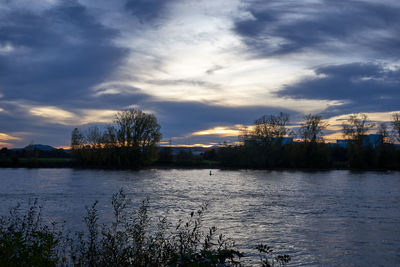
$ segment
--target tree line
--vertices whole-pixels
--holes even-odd
[[[227,167],[268,169],[273,168],[312,168],[316,169],[335,168],[378,169],[400,169],[400,150],[395,143],[400,141],[400,113],[392,115],[391,130],[385,122],[378,125],[374,141],[366,134],[377,125],[368,119],[367,114],[351,114],[348,119],[342,123],[342,134],[345,139],[341,145],[325,143],[322,135],[328,125],[320,115],[307,114],[297,130],[292,130],[289,126],[289,115],[281,113],[277,116],[273,115],[263,116],[255,121],[251,127],[243,129],[240,139],[243,143],[238,146],[224,146],[217,149],[218,159],[222,165]],[[298,137],[297,142],[287,142],[287,137]]]
[[[71,154],[77,164],[85,166],[97,166],[115,168],[130,168],[137,169],[148,165],[154,162],[158,156],[157,146],[162,136],[160,130],[161,127],[153,114],[147,114],[140,110],[132,109],[119,112],[115,115],[114,125],[109,125],[103,130],[96,126],[92,126],[85,131],[82,131],[76,128],[72,131],[71,142]]]
[[[77,165],[86,166],[96,166],[114,168],[131,168],[136,169],[153,164],[207,167],[248,168],[262,169],[285,168],[303,168],[318,169],[337,168],[378,169],[400,169],[400,150],[396,144],[400,141],[400,113],[393,114],[390,125],[382,123],[377,126],[375,138],[372,143],[367,134],[377,125],[368,119],[367,114],[354,114],[342,123],[342,134],[345,139],[341,145],[326,143],[323,137],[325,131],[329,125],[320,115],[311,114],[305,115],[303,120],[296,129],[291,127],[289,115],[284,113],[276,115],[265,115],[254,121],[253,125],[243,128],[239,136],[240,145],[223,145],[205,151],[199,155],[195,155],[189,150],[179,150],[175,154],[170,147],[159,147],[158,144],[161,139],[160,126],[155,116],[135,109],[130,109],[116,113],[114,124],[101,129],[95,125],[82,132],[77,127],[72,131],[71,144],[71,153]],[[293,137],[298,139],[293,143]]]

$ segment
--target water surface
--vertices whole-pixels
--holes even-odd
[[[152,211],[156,216],[167,215],[172,221],[187,214],[208,201],[207,225],[214,225],[227,236],[235,240],[239,248],[248,253],[250,263],[258,260],[250,251],[260,242],[266,243],[283,253],[292,255],[292,266],[400,266],[400,173],[334,171],[324,172],[254,171],[229,171],[213,170],[214,175],[210,176],[208,170],[146,170],[141,172],[62,169],[0,169],[0,214],[5,214],[9,208],[19,203],[26,204],[37,197],[44,208],[44,214],[48,220],[62,221],[66,220],[68,227],[76,229],[83,227],[82,218],[85,213],[84,205],[90,205],[95,200],[99,200],[99,207],[105,221],[110,214],[110,196],[121,188],[137,203],[150,196]]]

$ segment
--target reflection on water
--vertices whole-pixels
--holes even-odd
[[[157,215],[166,215],[173,221],[208,202],[209,207],[206,219],[208,224],[217,226],[221,232],[234,239],[241,250],[248,252],[260,242],[267,243],[281,252],[292,255],[292,266],[394,266],[400,263],[400,172],[382,173],[375,172],[355,173],[347,171],[313,172],[227,171],[214,170],[211,177],[208,170],[148,170],[139,172],[60,169],[0,169],[0,214],[5,214],[9,208],[19,203],[25,204],[37,197],[43,205],[46,218],[50,220],[62,221],[66,220],[70,228],[78,229],[82,228],[82,218],[85,212],[84,206],[92,204],[94,200],[99,200],[99,208],[103,213],[103,221],[111,214],[110,203],[111,195],[122,187],[130,198],[138,203],[147,196],[150,197],[152,212]]]

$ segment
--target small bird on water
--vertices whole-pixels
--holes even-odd
[[[209,174],[210,176],[213,175],[211,169]]]

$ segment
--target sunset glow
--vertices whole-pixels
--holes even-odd
[[[238,136],[240,133],[240,129],[243,128],[243,125],[236,125],[232,127],[223,127],[225,126],[216,127],[209,129],[192,133],[193,136],[212,135],[216,135],[221,137],[232,136]]]
[[[7,145],[23,147],[33,140],[59,147],[69,146],[69,134],[74,127],[87,128],[95,124],[102,127],[113,122],[115,112],[133,107],[155,114],[161,124],[164,141],[172,140],[185,145],[236,142],[241,125],[250,125],[262,115],[277,114],[282,111],[290,115],[290,127],[296,128],[305,114],[320,114],[329,124],[326,134],[328,140],[340,136],[342,120],[351,113],[366,113],[372,121],[389,122],[391,114],[399,110],[400,67],[397,26],[400,22],[398,2],[390,0],[381,2],[361,1],[338,2],[325,0],[288,2],[227,0],[223,1],[136,1],[127,0],[105,1],[63,1],[57,0],[36,2],[22,0],[0,3],[0,66],[0,108],[1,132],[16,138],[5,141]]]

